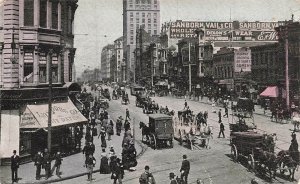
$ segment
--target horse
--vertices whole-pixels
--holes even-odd
[[[298,164],[292,157],[289,151],[287,150],[281,150],[277,155],[279,161],[278,162],[279,167],[281,168],[280,171],[281,174],[284,174],[285,171],[288,170],[290,175],[289,176],[289,180],[290,178],[293,182],[294,180],[294,176],[296,168],[297,170]],[[284,168],[287,167],[286,169]]]
[[[139,128],[142,129],[142,141],[143,141],[145,137],[147,142],[150,140],[148,140],[148,136],[150,135],[150,129],[145,123],[141,122],[139,124]]]
[[[269,172],[270,180],[272,180],[272,178],[275,178],[276,171],[278,164],[279,161],[278,160],[276,154],[272,153],[274,152],[264,151],[263,149],[259,148],[256,148],[254,154],[254,159],[255,157],[258,161],[259,165],[263,170],[259,170],[260,173],[266,170]]]

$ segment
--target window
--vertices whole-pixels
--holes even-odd
[[[34,0],[25,0],[24,3],[24,26],[33,26],[34,24]]]
[[[147,0],[147,3],[150,4],[151,4],[151,0]]]
[[[157,35],[157,30],[154,30],[154,35]]]
[[[154,4],[157,4],[157,0],[154,0]]]
[[[31,63],[24,63],[24,79],[23,81],[28,83],[32,83],[33,81],[33,62]]]
[[[145,23],[145,19],[142,19],[142,23]]]
[[[132,34],[133,36],[134,32],[133,30],[132,30],[130,30],[130,34]]]
[[[148,24],[148,28],[151,28],[151,24]]]
[[[147,16],[149,18],[151,18],[151,13],[148,13]]]
[[[40,3],[40,27],[42,27],[46,28],[47,26],[47,0],[41,0]]]
[[[131,11],[130,16],[131,17],[133,17],[133,13]]]
[[[148,22],[149,23],[151,23],[151,19],[149,17]]]
[[[53,65],[52,68],[52,82],[54,83],[58,83],[58,65],[56,64],[57,65]]]
[[[142,13],[142,17],[145,17],[145,13]]]
[[[157,23],[157,19],[155,17],[153,21],[155,22],[153,23]]]
[[[137,11],[136,16],[139,16],[139,12],[138,13]]]
[[[157,5],[154,5],[154,9],[157,9]]]
[[[154,15],[154,18],[157,18],[157,13],[154,13],[153,17]]]
[[[136,4],[139,4],[140,2],[140,0],[136,0]]]
[[[154,27],[157,28],[157,24],[154,24]]]
[[[135,26],[132,24],[130,24],[130,27],[133,28]]]
[[[130,22],[133,22],[133,18],[130,18]]]
[[[139,18],[136,18],[136,22],[139,22]]]
[[[58,2],[52,2],[52,27],[53,29],[57,29],[58,27]]]

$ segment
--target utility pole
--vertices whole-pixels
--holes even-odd
[[[48,141],[48,145],[47,145],[49,153],[51,153],[51,140],[52,118],[52,57],[53,51],[51,48],[48,53],[48,58],[47,62],[49,62],[48,65],[48,76],[49,88],[48,95],[49,93],[48,108],[48,132],[47,137]]]
[[[188,58],[189,66],[189,91],[191,94],[191,51],[190,50],[191,44],[189,41],[188,45],[189,43],[188,48],[189,54]]]
[[[288,28],[286,24],[285,37],[285,68],[286,72],[285,73],[286,89],[286,103],[287,109],[290,109],[290,105],[289,92],[289,61],[288,44]]]

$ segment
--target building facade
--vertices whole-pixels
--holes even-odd
[[[101,54],[101,76],[102,80],[110,80],[112,75],[111,70],[111,65],[112,59],[114,52],[114,46],[113,44],[109,44],[104,47],[103,48]]]
[[[125,64],[123,58],[123,37],[120,37],[114,41],[114,47],[115,63],[115,67],[113,71],[114,71],[114,81],[117,82],[121,82],[125,80],[124,74],[123,73],[123,67]]]
[[[126,62],[127,76],[127,81],[133,80],[135,65],[134,55],[133,53],[136,47],[136,30],[140,28],[140,26],[147,31],[150,35],[160,35],[160,4],[159,0],[123,0],[123,34],[124,44],[123,42],[124,50],[124,58]]]
[[[43,149],[47,143],[47,139],[37,138],[36,133],[37,129],[47,127],[35,127],[38,123],[34,121],[33,114],[29,114],[26,110],[30,106],[34,108],[41,108],[39,113],[47,113],[48,94],[49,82],[51,81],[53,85],[52,94],[53,101],[63,103],[67,106],[72,104],[68,100],[68,89],[63,85],[74,80],[74,57],[76,49],[73,46],[73,29],[74,15],[77,8],[77,0],[68,0],[64,1],[52,0],[5,0],[0,3],[0,90],[1,95],[0,126],[0,159],[2,163],[9,159],[12,150],[17,150],[22,158],[29,157],[39,149]],[[56,125],[60,125],[62,123],[59,118]],[[46,134],[40,132],[41,136]],[[55,114],[52,118],[56,118]],[[41,126],[43,122],[39,122]],[[75,122],[68,122],[71,124]]]

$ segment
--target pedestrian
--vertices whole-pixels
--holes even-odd
[[[111,179],[113,179],[113,184],[117,184],[117,182],[118,180],[118,184],[122,184],[122,180],[124,176],[124,171],[123,164],[121,160],[121,159],[115,157],[111,162],[110,167],[112,172]]]
[[[105,151],[105,149],[102,149],[100,164],[100,174],[108,174],[110,173],[109,162],[108,157]]]
[[[51,178],[51,157],[49,152],[47,148],[44,150],[44,156],[43,154],[44,159],[44,163],[43,163],[45,171],[46,179],[47,180],[50,176]]]
[[[126,119],[124,123],[124,129],[126,133],[130,128],[130,122]]]
[[[170,173],[169,174],[169,178],[171,182],[169,183],[172,184],[178,184],[175,178],[175,174],[172,172]]]
[[[156,183],[154,177],[150,171],[150,167],[147,165],[146,164],[145,169],[144,174],[143,172],[139,178],[139,183],[142,184],[154,184]]]
[[[224,125],[222,122],[223,121],[218,122],[220,123],[220,130],[218,138],[220,138],[221,132],[223,136],[223,138],[225,138],[224,131],[225,130]]]
[[[103,127],[101,127],[101,130],[99,135],[98,138],[98,140],[100,136],[101,138],[101,148],[103,149],[104,147],[104,150],[107,146],[106,139],[105,140],[106,136],[105,128]]]
[[[188,176],[190,169],[190,163],[187,159],[187,155],[183,155],[183,159],[180,171],[181,173],[181,180],[186,184],[188,183]]]
[[[43,162],[43,156],[41,151],[38,151],[35,156],[34,159],[34,164],[36,167],[36,180],[40,180],[41,176],[40,173],[41,175],[41,169]]]
[[[18,176],[19,160],[19,156],[15,153],[17,153],[16,150],[13,150],[13,155],[11,157],[11,165],[12,179],[12,183],[17,182],[18,182]]]
[[[221,109],[220,108],[218,114],[219,122],[223,119],[221,119],[222,117],[221,113]]]
[[[297,141],[295,132],[293,132],[291,136],[292,137],[291,144],[289,148],[290,156],[291,154],[292,159],[298,163],[299,163],[299,156],[298,143]]]
[[[184,109],[187,108],[187,101],[185,99],[184,105]]]
[[[114,125],[112,120],[110,120],[110,122],[107,127],[107,130],[108,140],[111,140],[111,137],[114,133],[113,127]]]
[[[126,109],[126,115],[125,119],[126,121],[128,117],[129,120],[131,120],[130,117],[129,111],[130,110]]]
[[[225,117],[228,118],[228,107],[229,106],[225,105],[225,115],[224,113],[223,117],[227,116]]]
[[[60,152],[58,151],[54,158],[55,162],[53,167],[52,168],[51,173],[53,173],[56,168],[56,175],[60,178],[61,178],[60,173],[60,168],[62,163],[62,159],[63,160]]]
[[[122,116],[120,116],[117,121],[116,124],[116,131],[118,136],[120,136],[122,127]]]
[[[135,147],[134,142],[135,141],[131,140],[128,146],[128,154],[129,158],[128,159],[129,163],[128,167],[129,165],[129,170],[135,170],[134,166],[135,168],[137,164],[137,160],[136,157],[137,153]]]
[[[88,181],[91,181],[92,179],[93,167],[94,167],[96,163],[96,159],[94,158],[92,154],[90,154],[85,161],[85,165],[87,169],[88,175]]]

